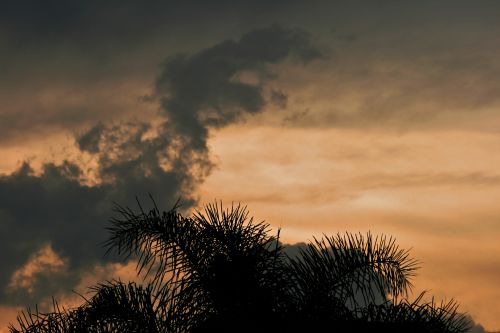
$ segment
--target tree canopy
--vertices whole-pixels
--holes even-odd
[[[110,237],[106,243],[107,251],[115,251],[125,258],[134,257],[138,259],[138,272],[146,276],[142,284],[112,280],[93,286],[94,295],[75,309],[60,308],[55,301],[53,311],[48,313],[27,310],[19,315],[17,327],[11,325],[11,332],[298,332],[313,330],[323,330],[327,332],[466,332],[471,326],[466,316],[459,312],[456,301],[445,302],[425,301],[423,292],[412,300],[412,281],[419,263],[410,257],[409,251],[400,248],[393,237],[348,233],[316,238],[300,249],[297,255],[287,254],[287,248],[279,240],[279,231],[274,235],[268,223],[254,221],[245,206],[236,205],[226,208],[215,202],[189,216],[181,215],[178,205],[163,213],[156,207],[147,211],[117,206],[118,216],[112,219],[109,227]]]

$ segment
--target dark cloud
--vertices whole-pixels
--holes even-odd
[[[496,333],[494,332],[486,331],[484,327],[480,324],[475,322],[472,318],[468,318],[471,320],[472,324],[472,326],[470,330],[469,329],[469,333]]]
[[[206,142],[209,128],[217,128],[236,121],[245,113],[252,114],[261,111],[265,105],[262,82],[268,78],[268,65],[275,64],[291,56],[305,63],[317,58],[321,55],[318,49],[312,45],[309,35],[303,31],[288,29],[275,25],[271,27],[252,31],[244,35],[237,41],[229,40],[192,55],[178,55],[169,59],[164,66],[164,70],[157,80],[156,86],[157,94],[161,96],[162,105],[176,131],[190,138],[192,146],[198,149],[206,149]],[[249,71],[260,83],[249,83],[239,80],[235,75]]]
[[[100,139],[103,134],[104,127],[102,123],[97,124],[99,125],[94,126],[84,134],[78,138],[77,143],[80,150],[85,151],[92,153],[96,153],[99,152],[99,145]]]
[[[214,44],[221,40],[237,36],[258,26],[266,26],[276,21],[276,16],[267,17],[271,13],[280,13],[295,6],[296,1],[281,2],[241,1],[232,2],[224,1],[150,1],[146,2],[134,0],[114,1],[73,1],[66,3],[55,1],[7,1],[3,2],[0,14],[0,49],[4,50],[0,55],[0,132],[0,144],[5,145],[60,131],[79,131],[99,121],[108,122],[133,115],[138,105],[136,100],[149,91],[151,79],[157,72],[157,67],[166,55],[195,50]],[[145,108],[144,102],[140,107]]]
[[[105,187],[90,187],[82,186],[75,177],[79,171],[77,166],[67,163],[60,166],[49,164],[45,165],[41,176],[35,176],[28,164],[24,164],[19,170],[8,176],[1,176],[0,181],[0,196],[1,200],[0,209],[2,216],[1,223],[2,227],[0,251],[2,266],[2,272],[0,276],[0,285],[4,288],[8,285],[14,271],[26,263],[29,257],[50,241],[58,252],[71,257],[73,267],[84,267],[102,256],[96,242],[103,240],[102,233],[102,220],[105,211],[110,211]],[[3,289],[1,295],[4,302],[7,290]]]
[[[313,96],[300,105],[299,110],[312,109],[308,116],[292,118],[286,125],[362,127],[373,126],[417,127],[436,123],[440,126],[454,126],[457,122],[469,127],[479,112],[475,109],[496,110],[499,104],[497,45],[499,4],[491,2],[470,6],[466,1],[426,1],[398,3],[391,1],[267,1],[147,1],[74,1],[62,4],[56,1],[5,1],[0,12],[0,48],[7,51],[0,53],[0,116],[1,144],[62,130],[80,130],[99,121],[107,122],[134,114],[135,100],[146,93],[150,79],[156,72],[156,67],[165,55],[195,50],[250,30],[276,22],[283,25],[304,27],[333,49],[332,60],[306,72],[309,76],[297,78],[302,85],[305,80],[313,89]],[[259,100],[255,92],[244,86],[231,86],[231,94],[245,95],[246,102],[258,107]],[[288,110],[294,114],[297,101],[287,100]],[[261,40],[253,52],[261,52],[265,46]],[[315,107],[315,102],[326,100],[327,107]],[[195,60],[178,58],[178,62]],[[276,44],[276,50],[286,45]],[[125,82],[136,83],[131,88]],[[145,89],[137,92],[137,86]]]
[[[303,242],[299,242],[301,243],[289,244],[284,244],[283,247],[283,252],[288,256],[292,258],[295,258],[299,256],[301,251],[304,250],[306,250],[307,246],[307,244]]]
[[[273,90],[271,93],[271,98],[270,98],[272,103],[280,108],[284,109],[287,107],[288,101],[288,97],[283,91],[277,90]]]
[[[2,270],[0,277],[0,285],[7,286],[14,272],[25,264],[30,256],[46,244],[51,244],[55,252],[68,259],[70,274],[56,275],[38,274],[35,286],[42,287],[27,295],[23,289],[15,291],[2,290],[1,300],[29,302],[38,301],[55,290],[39,281],[51,278],[58,282],[53,285],[61,289],[71,290],[84,270],[92,268],[96,263],[114,259],[104,257],[101,243],[106,239],[105,226],[111,214],[114,201],[123,204],[133,204],[134,195],[145,199],[150,192],[162,206],[172,205],[179,197],[188,206],[194,202],[190,192],[197,181],[202,181],[200,170],[206,168],[205,159],[197,160],[195,156],[185,153],[175,158],[168,155],[170,168],[163,167],[160,160],[171,148],[169,138],[141,139],[148,126],[143,124],[124,124],[119,126],[107,126],[99,125],[85,134],[80,141],[81,148],[93,153],[98,162],[98,170],[91,170],[100,178],[97,185],[83,185],[86,175],[80,167],[70,162],[65,162],[61,165],[45,164],[40,174],[35,174],[26,163],[15,173],[0,177],[1,246],[0,251]],[[193,165],[199,169],[192,170]]]
[[[164,121],[157,125],[144,121],[123,121],[117,124],[98,123],[76,138],[77,148],[93,157],[93,167],[86,167],[67,160],[60,164],[47,163],[36,173],[27,162],[13,174],[0,176],[0,253],[2,265],[0,286],[8,286],[14,272],[27,263],[33,254],[49,244],[56,253],[67,260],[68,266],[64,272],[36,272],[32,285],[38,288],[31,292],[21,289],[0,290],[0,299],[4,302],[35,302],[57,290],[69,290],[77,283],[82,272],[105,260],[115,260],[111,257],[104,258],[101,243],[106,239],[105,226],[111,214],[112,202],[129,205],[134,204],[134,196],[145,198],[149,192],[161,207],[169,207],[180,197],[187,208],[194,203],[193,190],[210,172],[212,164],[206,142],[209,131],[241,120],[246,115],[261,112],[266,104],[264,95],[265,83],[269,80],[270,66],[293,57],[303,64],[319,56],[319,51],[310,41],[308,34],[300,30],[288,29],[276,26],[251,31],[237,40],[227,40],[193,54],[184,54],[169,58],[157,80],[155,96],[162,104],[160,116]],[[250,83],[239,81],[236,77],[247,70],[262,78],[258,82]]]
[[[306,109],[302,111],[298,111],[291,113],[284,118],[282,123],[286,126],[286,125],[291,124],[297,124],[301,122],[302,120],[303,119],[308,116],[311,110],[310,109]]]
[[[97,125],[79,139],[80,147],[94,154],[98,162],[98,170],[90,170],[99,178],[97,186],[84,185],[86,174],[78,165],[67,161],[59,165],[45,164],[40,174],[35,174],[28,164],[24,164],[17,172],[0,177],[0,212],[2,229],[0,247],[2,270],[0,285],[7,286],[14,272],[27,262],[29,256],[47,244],[51,244],[55,252],[68,260],[70,274],[56,275],[38,274],[35,286],[43,287],[28,295],[23,289],[15,291],[2,290],[3,301],[35,301],[55,290],[41,283],[41,279],[55,279],[57,288],[69,290],[74,286],[83,271],[92,268],[95,263],[114,259],[104,257],[101,243],[106,239],[105,225],[112,212],[113,202],[132,205],[136,195],[144,199],[150,192],[162,206],[171,205],[180,197],[187,206],[193,203],[191,192],[196,183],[203,178],[202,170],[211,167],[206,163],[206,156],[200,160],[187,152],[173,156],[166,156],[172,147],[169,137],[142,138],[149,126],[141,123],[112,126]],[[171,167],[161,165],[161,158],[167,158]]]
[[[41,2],[34,0],[29,0],[21,2],[8,0],[3,3],[0,19],[2,31],[5,31],[6,40],[15,46],[54,43],[64,41],[73,44],[83,43],[87,46],[96,43],[123,47],[124,42],[138,41],[148,35],[166,28],[174,28],[186,23],[199,24],[226,16],[228,18],[235,15],[243,16],[247,11],[250,15],[269,10],[273,11],[283,10],[284,5],[292,6],[299,1],[252,1],[248,0],[232,1],[221,0],[208,2],[200,0],[191,0],[182,2],[167,0],[151,0],[146,3],[136,0],[115,0],[104,2],[96,0],[84,1],[75,1],[64,3],[53,0]],[[109,49],[98,47],[102,52]]]

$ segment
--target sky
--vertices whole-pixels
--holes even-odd
[[[431,0],[412,1],[381,0],[361,1],[61,1],[4,1],[0,13],[0,300],[0,328],[15,320],[16,312],[28,305],[48,306],[53,295],[66,304],[79,304],[73,290],[84,292],[91,283],[112,277],[135,278],[133,262],[123,262],[113,255],[104,256],[107,223],[113,214],[114,203],[134,206],[137,196],[147,207],[149,194],[166,210],[180,198],[188,210],[216,200],[245,203],[256,218],[268,221],[287,243],[306,241],[315,236],[347,231],[391,235],[422,264],[414,283],[416,292],[427,290],[438,299],[456,299],[477,324],[476,332],[500,330],[500,155],[500,60],[500,4],[496,1]]]

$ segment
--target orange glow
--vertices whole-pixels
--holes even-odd
[[[246,128],[236,126],[222,131],[211,141],[213,154],[217,156],[218,167],[200,188],[199,195],[203,202],[221,198],[224,202],[239,201],[246,204],[257,219],[265,219],[275,228],[282,227],[281,235],[284,242],[299,242],[318,236],[346,231],[382,233],[394,236],[402,247],[412,248],[412,255],[423,263],[415,282],[416,290],[428,289],[439,298],[456,298],[475,319],[489,329],[500,328],[500,295],[498,291],[498,278],[500,274],[500,223],[500,210],[497,199],[500,195],[500,155],[490,153],[500,148],[500,138],[493,134],[462,131],[410,132],[406,134],[374,131],[302,129]]]

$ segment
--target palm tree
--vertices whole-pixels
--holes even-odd
[[[138,260],[138,272],[146,275],[145,286],[117,281],[108,281],[93,288],[95,294],[76,309],[61,309],[54,301],[54,310],[49,313],[25,311],[18,318],[19,328],[11,327],[11,332],[230,332],[296,332],[313,329],[346,332],[384,331],[389,332],[466,332],[470,324],[464,315],[459,313],[455,302],[437,304],[433,301],[424,302],[422,293],[413,302],[408,300],[418,263],[409,257],[409,252],[398,247],[392,237],[355,234],[338,234],[332,237],[325,236],[310,243],[295,257],[288,256],[277,235],[270,235],[270,226],[263,222],[255,222],[245,207],[236,204],[225,210],[220,204],[211,204],[189,217],[180,214],[178,204],[167,212],[160,213],[156,205],[146,213],[141,207],[139,212],[118,205],[119,217],[112,220],[109,229],[111,235],[106,245],[109,251],[116,251],[125,257],[136,256]]]

